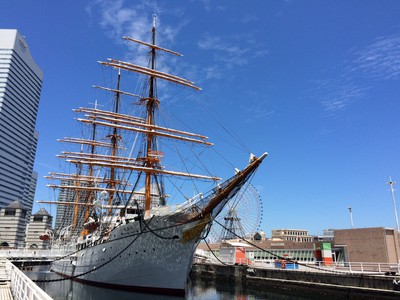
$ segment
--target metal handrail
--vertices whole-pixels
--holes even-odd
[[[400,264],[393,263],[365,262],[334,262],[330,265],[326,265],[323,261],[316,261],[313,265],[317,265],[319,268],[324,269],[334,270],[339,272],[352,273],[361,273],[378,274],[395,273],[400,274]]]
[[[327,264],[322,261],[314,261],[312,262],[298,261],[299,266],[300,266],[299,270],[303,271],[307,271],[314,272],[319,270],[323,271],[326,270],[340,272],[345,273],[362,274],[375,274],[379,275],[390,274],[400,274],[400,264],[393,263],[353,262],[332,262],[331,264]],[[274,260],[267,260],[257,259],[252,262],[258,267],[275,269]]]
[[[0,258],[1,260],[5,261],[5,263],[7,274],[10,280],[10,287],[14,298],[21,300],[52,300],[52,298],[39,287],[21,271],[8,260],[4,258]]]
[[[37,261],[35,260],[42,261],[52,261],[56,259],[65,255],[65,251],[62,249],[53,249],[49,250],[37,249],[0,249],[0,258],[6,258],[12,261],[22,261],[26,260]]]

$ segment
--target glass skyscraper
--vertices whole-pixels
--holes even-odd
[[[15,29],[0,29],[0,208],[16,200],[20,201],[27,209],[29,218],[32,209],[36,185],[37,175],[33,168],[38,138],[38,134],[35,128],[42,82],[43,73],[31,56],[27,42]]]

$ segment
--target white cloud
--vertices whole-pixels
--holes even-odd
[[[171,14],[178,17],[182,15],[182,9],[175,9],[160,7],[156,1],[150,0],[138,0],[133,3],[129,1],[121,0],[94,0],[86,9],[89,15],[98,22],[99,26],[104,30],[105,35],[118,44],[126,44],[127,50],[121,59],[137,64],[145,66],[148,64],[148,55],[147,57],[148,48],[135,43],[123,40],[121,36],[126,36],[146,42],[151,43],[151,30],[153,22],[153,16],[156,16],[156,25],[157,29],[156,44],[167,49],[174,42],[181,29],[187,23],[181,18],[179,18],[179,24],[174,24],[174,27],[167,25],[161,25],[163,17]],[[163,62],[165,56],[161,55],[158,58],[158,66],[166,66]],[[176,58],[172,56],[168,59],[173,63]],[[168,71],[162,67],[158,67],[160,71]]]
[[[377,38],[374,42],[362,49],[353,49],[349,52],[350,58],[342,64],[342,68],[337,71],[339,72],[336,76],[329,79],[314,81],[313,97],[317,98],[321,105],[325,115],[331,115],[346,109],[351,105],[364,98],[367,94],[367,90],[373,88],[374,81],[394,79],[400,78],[400,35],[389,36]],[[367,83],[364,79],[373,79]]]
[[[175,40],[176,36],[178,35],[183,24],[172,27],[167,25],[160,26],[163,13],[167,14],[170,13],[178,15],[182,12],[178,10],[173,11],[159,7],[156,1],[148,0],[136,0],[133,6],[131,2],[123,0],[96,0],[89,5],[86,10],[92,16],[96,11],[100,15],[99,24],[104,31],[106,35],[118,43],[122,43],[121,36],[128,36],[145,41],[150,42],[150,31],[153,21],[152,15],[158,15],[156,20],[157,30],[160,34],[157,34],[158,44],[164,43],[168,45]]]
[[[203,68],[204,77],[208,80],[218,79],[222,79],[224,76],[223,72],[216,66],[211,66]]]
[[[219,70],[228,70],[238,66],[245,66],[253,59],[265,55],[269,52],[254,42],[250,35],[243,37],[245,41],[238,42],[239,36],[231,37],[222,37],[205,33],[198,43],[198,47],[203,50],[209,50],[213,52],[213,56],[214,64],[218,65]],[[248,47],[240,47],[239,44],[244,44]],[[215,65],[213,69],[217,68]]]
[[[242,17],[240,21],[243,23],[251,23],[259,20],[257,16],[254,14],[246,14],[243,16]]]
[[[99,24],[107,36],[111,38],[116,43],[123,43],[122,36],[126,35],[146,42],[150,42],[150,29],[153,21],[151,16],[154,12],[159,15],[157,22],[157,44],[168,49],[174,43],[181,30],[188,23],[187,19],[182,17],[183,9],[179,8],[173,8],[166,6],[160,6],[157,1],[149,0],[138,0],[134,3],[124,0],[95,0],[92,4],[87,7],[87,11],[92,17],[97,13],[100,17]],[[252,38],[251,34],[247,34],[243,36],[236,35],[222,38],[216,35],[205,34],[198,43],[199,48],[206,51],[212,50],[211,58],[209,66],[198,67],[196,77],[200,77],[204,79],[212,79],[221,78],[222,74],[226,73],[232,68],[245,66],[253,59],[269,53],[258,44],[256,39]],[[134,43],[128,43],[129,51],[125,54],[125,59],[137,64],[146,65],[144,52],[148,50],[145,47],[139,46]],[[172,15],[178,17],[178,23],[173,26],[161,24],[162,20],[162,16],[167,16]],[[213,6],[212,2],[208,0],[203,0],[204,8],[222,9],[221,7]],[[242,21],[250,21],[255,18],[250,15],[246,15]],[[159,55],[159,66],[163,65],[163,56]],[[244,47],[237,45],[247,45]]]
[[[153,6],[156,11],[156,5],[151,1],[146,2],[142,1],[137,1],[135,6],[133,8],[125,6],[125,0],[98,0],[93,2],[89,9],[92,13],[96,10],[100,16],[99,25],[104,29],[106,34],[117,42],[120,42],[123,35],[132,35],[139,39],[147,39],[146,32],[148,34],[152,22],[151,15],[149,8]]]
[[[352,61],[352,65],[349,71],[356,73],[372,78],[376,80],[395,79],[400,77],[400,35],[395,35],[394,36],[382,37],[378,38],[375,42],[361,50],[355,51],[354,55],[355,59]]]
[[[318,99],[323,109],[324,114],[330,115],[348,108],[348,106],[358,101],[364,97],[367,89],[363,88],[340,76],[334,79],[330,79],[314,81],[315,86],[313,90],[314,97]]]
[[[332,133],[333,131],[327,128],[322,128],[321,130],[320,128],[319,134],[322,135],[327,135]]]
[[[248,98],[251,98],[258,99],[258,101],[250,103],[246,103],[246,106],[241,108],[247,117],[245,122],[254,122],[255,119],[262,119],[264,120],[269,118],[275,115],[277,113],[273,110],[268,109],[267,101],[265,100],[260,100],[263,98],[258,95],[258,93],[250,92],[251,97]]]

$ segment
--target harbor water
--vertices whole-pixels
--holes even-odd
[[[105,300],[113,299],[126,300],[124,299],[173,300],[193,299],[210,300],[224,299],[251,300],[271,299],[278,300],[292,300],[321,299],[320,296],[311,294],[307,295],[299,295],[288,290],[276,290],[263,287],[247,287],[235,282],[195,278],[189,280],[187,292],[186,296],[182,297],[161,295],[137,293],[110,289],[87,285],[79,282],[68,280],[64,280],[56,281],[64,278],[52,272],[45,270],[34,270],[25,272],[27,276],[33,280],[37,279],[42,280],[48,280],[48,282],[38,282],[37,284],[48,294],[55,300]]]

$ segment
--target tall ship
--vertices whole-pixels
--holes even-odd
[[[189,170],[189,161],[181,158],[183,165],[182,169],[172,170],[166,167],[167,156],[180,154],[179,148],[167,147],[167,142],[184,145],[192,145],[207,148],[213,145],[206,136],[164,126],[158,123],[161,102],[158,96],[157,85],[163,86],[167,82],[185,88],[200,90],[193,82],[157,69],[156,59],[160,52],[176,56],[181,54],[156,45],[156,17],[153,16],[153,25],[151,29],[151,43],[127,37],[122,38],[147,49],[149,66],[113,59],[98,62],[115,72],[116,80],[113,87],[94,86],[103,92],[111,95],[111,110],[103,109],[97,105],[93,108],[80,107],[74,111],[84,116],[76,118],[90,131],[79,138],[64,138],[60,141],[79,150],[64,151],[58,156],[71,166],[64,172],[49,172],[50,187],[59,191],[58,201],[38,201],[42,203],[56,203],[64,212],[65,217],[56,229],[53,238],[53,248],[58,248],[64,255],[52,263],[51,270],[67,278],[105,287],[157,293],[184,294],[195,250],[200,240],[206,236],[214,219],[221,211],[224,206],[249,180],[268,153],[257,156],[251,155],[248,165],[241,170],[236,169],[234,176],[224,181],[213,175],[197,173]],[[122,89],[122,74],[128,74],[139,73],[134,79],[145,77],[144,84],[141,94],[135,94]],[[184,179],[192,185],[192,197],[186,197],[177,179]],[[208,182],[210,187],[205,193],[197,192],[196,181]],[[169,197],[182,194],[179,204],[169,204]],[[196,162],[192,165],[204,165]]]

